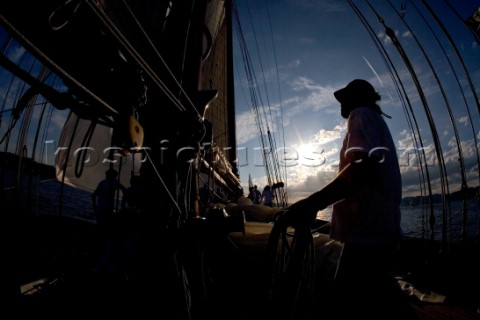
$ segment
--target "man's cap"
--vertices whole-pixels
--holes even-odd
[[[354,99],[358,101],[367,102],[375,102],[381,99],[379,95],[375,90],[373,86],[367,81],[362,79],[356,79],[351,81],[347,86],[334,92],[335,98],[341,103]]]

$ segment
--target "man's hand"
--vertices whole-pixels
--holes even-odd
[[[313,226],[316,219],[316,216],[318,211],[313,204],[311,199],[307,198],[296,202],[289,207],[284,211],[278,212],[275,222],[286,227],[291,226],[295,228],[302,227],[309,227]]]

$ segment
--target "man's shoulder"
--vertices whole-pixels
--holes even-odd
[[[373,117],[377,118],[382,116],[377,112],[371,108],[363,106],[361,106],[354,109],[350,112],[350,114],[349,118],[362,117]]]
[[[353,110],[350,114],[348,120],[348,128],[376,128],[378,129],[387,126],[381,115],[374,110],[370,108],[366,107],[360,107]]]

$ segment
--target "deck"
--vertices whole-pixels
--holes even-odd
[[[35,315],[61,316],[66,309],[76,310],[80,313],[89,314],[101,312],[124,314],[128,312],[159,311],[173,301],[174,293],[171,299],[161,302],[167,292],[161,286],[162,282],[157,280],[152,281],[151,285],[139,284],[125,274],[117,273],[103,273],[93,267],[98,253],[98,239],[96,235],[96,226],[90,222],[66,217],[51,217],[34,218],[30,224],[23,223],[15,239],[17,245],[10,255],[16,259],[10,270],[21,280],[20,297],[11,301],[17,313],[22,316]],[[466,253],[479,249],[474,245],[452,247],[448,258],[437,252],[425,260],[421,256],[418,249],[423,242],[418,239],[411,239],[405,242],[398,271],[420,291],[428,294],[437,293],[446,297],[442,303],[434,303],[419,300],[417,296],[411,295],[411,304],[417,315],[419,320],[478,320],[480,303],[478,270],[480,270],[478,258]],[[198,314],[210,314],[212,318],[220,318],[230,315],[231,319],[249,320],[258,318],[256,311],[238,303],[251,303],[252,309],[262,304],[253,300],[259,297],[260,292],[249,289],[241,289],[255,284],[254,277],[244,278],[239,272],[251,272],[259,276],[253,263],[262,256],[262,247],[255,246],[255,242],[265,241],[266,237],[262,235],[261,226],[256,225],[256,231],[252,231],[249,244],[243,249],[233,240],[236,250],[243,250],[248,246],[257,248],[257,252],[246,260],[245,252],[241,253],[241,257],[222,257],[227,268],[229,263],[235,260],[236,266],[222,275],[226,277],[238,275],[222,284],[215,283],[215,277],[207,278],[209,291],[206,296],[213,297],[214,301],[207,299],[199,304],[194,304]],[[319,301],[316,309],[328,308]],[[326,273],[331,271],[331,265],[327,264]],[[150,302],[143,299],[147,296],[153,297]],[[317,319],[313,315],[310,319]]]

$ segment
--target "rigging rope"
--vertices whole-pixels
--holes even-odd
[[[455,9],[448,0],[444,0],[444,1],[451,10],[463,24],[466,28],[472,35],[475,39],[478,44],[480,44],[480,37],[478,31],[478,29],[476,33],[466,22],[466,20],[461,17],[457,10],[455,10]]]
[[[447,175],[445,162],[439,137],[435,122],[423,90],[418,77],[412,64],[409,58],[395,34],[395,33],[391,28],[387,26],[383,18],[378,13],[368,0],[365,1],[375,14],[380,24],[381,24],[385,27],[385,31],[387,35],[392,41],[405,64],[411,76],[416,88],[425,111],[429,125],[431,130],[432,136],[434,142],[437,159],[439,162],[440,184],[442,192],[442,218],[445,223],[447,220],[447,213],[446,211],[449,206],[447,195],[449,195]],[[447,238],[446,222],[443,226],[442,239],[443,243],[446,244]]]
[[[251,25],[260,67],[264,90],[263,96],[259,90],[259,85],[250,55],[243,34],[242,26],[240,24],[237,10],[233,10],[236,17],[237,25],[236,29],[245,72],[249,85],[251,105],[253,117],[259,132],[258,138],[262,147],[262,156],[268,185],[272,186],[280,182],[286,181],[286,168],[284,169],[285,177],[280,169],[280,165],[278,157],[275,135],[272,135],[271,124],[278,123],[272,128],[278,131],[283,130],[282,118],[277,117],[278,113],[273,112],[269,96],[269,91],[266,84],[266,73],[263,64],[257,34],[253,25],[253,20],[247,0],[246,5]],[[278,188],[275,192],[276,199],[280,198],[283,206],[287,205],[287,197],[284,188]],[[265,95],[266,104],[262,101]],[[280,193],[280,197],[277,197],[277,193]],[[270,16],[267,20],[270,21]]]
[[[398,92],[400,98],[403,104],[408,123],[410,127],[419,165],[421,176],[421,181],[423,184],[427,184],[430,209],[430,226],[433,235],[434,224],[435,220],[433,202],[433,196],[429,171],[424,147],[418,122],[405,87],[395,66],[382,43],[369,23],[355,4],[350,0],[348,2],[367,30],[381,56],[384,60],[386,66],[390,73]],[[415,130],[413,130],[412,123],[412,119],[415,126]],[[422,225],[426,224],[422,218]],[[421,187],[422,195],[424,190]]]
[[[66,85],[79,88],[87,95],[99,104],[100,108],[101,107],[110,114],[117,114],[117,111],[99,97],[92,92],[59,66],[53,61],[48,57],[38,48],[31,42],[3,17],[3,15],[0,15],[0,22],[8,29],[7,31],[12,34],[15,34],[17,39],[20,41],[25,48],[46,65],[62,78]]]
[[[479,114],[480,116],[480,101],[478,96],[474,85],[463,58],[459,50],[452,37],[446,28],[432,9],[425,0],[420,0],[424,6],[435,20],[442,30],[447,38],[451,46],[454,50],[458,59],[461,64],[469,85],[475,100]]]
[[[279,118],[281,122],[280,124],[277,124],[278,128],[284,128],[283,121],[283,116],[282,99],[280,85],[279,73],[277,71],[276,73],[277,85],[278,89],[279,99],[279,110],[280,114]],[[275,43],[273,40],[272,43],[273,53],[275,65],[275,70],[278,70],[278,65],[276,51],[275,47]],[[283,180],[286,186],[288,186],[288,178],[286,168],[286,163],[283,167]],[[289,202],[287,193],[283,191],[282,200],[282,206],[287,206]],[[270,33],[273,34],[273,30],[269,13],[268,6],[266,4],[266,8],[268,19],[270,29]],[[282,143],[284,147],[286,145],[285,140],[285,131],[281,129],[282,135]]]
[[[431,26],[428,22],[423,14],[413,2],[412,4],[417,12],[421,17],[424,22],[427,26],[437,43],[440,47],[444,56],[448,62],[457,83],[467,110],[468,118],[472,132],[474,143],[474,147],[476,151],[477,165],[479,172],[478,178],[480,183],[480,156],[476,134],[470,109],[468,104],[466,98],[464,91],[457,74],[456,70],[453,66],[452,62],[450,58],[438,37]],[[464,191],[464,229],[463,234],[465,239],[467,233],[468,219],[466,202],[467,200],[467,185],[465,168],[463,152],[461,146],[462,142],[458,134],[457,128],[450,108],[448,108],[449,113],[452,124],[455,131],[456,142],[459,150],[460,158],[460,163],[462,172],[462,188]],[[445,94],[443,90],[441,94]]]
[[[160,78],[158,73],[153,70],[152,66],[143,59],[142,54],[138,52],[122,32],[118,28],[105,12],[101,6],[101,5],[93,1],[87,0],[87,2],[93,11],[104,25],[136,62],[150,77],[157,85],[158,87],[170,100],[181,111],[186,111],[186,108],[177,97]],[[160,59],[161,64],[165,67],[167,71],[178,86],[178,88],[185,96],[189,102],[192,109],[200,118],[201,114],[197,109],[184,90],[179,82],[175,79],[167,65],[153,44],[128,6],[125,1],[123,2],[126,6],[129,12],[136,23],[135,23],[143,35],[147,38],[147,42],[154,48],[155,53]]]

